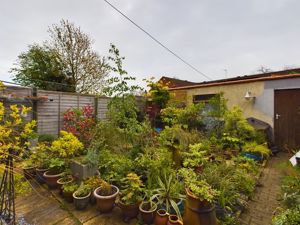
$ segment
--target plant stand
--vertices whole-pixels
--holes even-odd
[[[6,159],[6,163],[0,187],[0,224],[3,225],[5,224],[10,225],[14,225],[16,224],[15,203],[15,199],[14,178],[14,173],[13,160],[12,156],[13,152],[12,150],[9,150],[9,154]]]

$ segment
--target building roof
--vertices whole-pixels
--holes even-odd
[[[179,87],[188,86],[192,85],[197,84],[197,83],[185,80],[181,80],[176,78],[172,78],[164,76],[160,78],[159,82],[163,83],[166,86],[170,88],[175,88]]]
[[[231,78],[215,80],[213,81],[207,81],[198,83],[192,82],[191,83],[193,84],[189,84],[175,87],[170,87],[170,90],[189,89],[202,87],[217,86],[225,85],[242,83],[246,83],[258,81],[274,80],[278,79],[299,78],[300,76],[300,68],[296,68],[298,69],[292,69],[273,72],[264,73],[251,75],[239,76]]]

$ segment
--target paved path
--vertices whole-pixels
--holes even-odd
[[[285,153],[281,153],[276,156],[271,157],[266,166],[263,170],[259,182],[260,185],[257,188],[255,194],[253,198],[249,203],[247,208],[245,212],[241,214],[241,225],[270,225],[272,224],[271,220],[274,213],[276,209],[280,203],[278,200],[280,193],[280,182],[282,174],[278,166],[280,163],[285,162],[289,159],[289,155]]]
[[[22,225],[77,225],[81,224],[86,225],[134,225],[138,224],[136,219],[132,220],[129,224],[122,221],[120,208],[115,207],[112,213],[108,214],[100,214],[96,209],[96,205],[91,205],[86,209],[82,211],[76,210],[73,204],[67,203],[62,199],[57,190],[50,192],[46,186],[41,186],[31,182],[33,184],[35,191],[31,193],[27,196],[21,196],[17,197],[16,202],[16,212],[18,217],[23,219]]]

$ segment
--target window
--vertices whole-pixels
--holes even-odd
[[[210,99],[214,97],[215,97],[216,94],[206,94],[202,95],[194,95],[193,98],[193,102],[194,104],[199,103],[203,103],[207,104]]]

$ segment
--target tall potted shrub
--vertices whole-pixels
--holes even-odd
[[[131,219],[137,217],[139,212],[139,206],[142,200],[143,194],[143,184],[140,178],[137,174],[133,173],[129,173],[126,177],[121,180],[122,184],[122,188],[120,192],[120,198],[118,204],[122,211],[124,221],[127,222]]]

